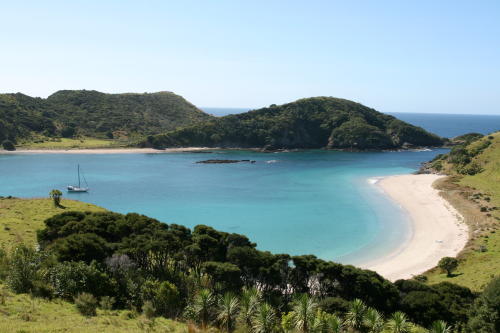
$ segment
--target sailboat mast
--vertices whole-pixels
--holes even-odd
[[[80,189],[81,186],[80,181],[80,177],[79,164],[78,165],[77,169],[78,167],[78,186]]]

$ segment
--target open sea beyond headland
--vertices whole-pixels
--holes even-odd
[[[322,258],[355,264],[371,260],[395,249],[411,234],[410,224],[404,211],[385,196],[370,180],[376,177],[414,172],[425,161],[447,150],[435,149],[419,151],[354,153],[316,150],[296,152],[262,153],[246,151],[215,151],[211,154],[189,153],[147,154],[84,154],[26,154],[0,155],[0,196],[45,197],[52,188],[63,189],[76,181],[76,165],[80,164],[91,189],[89,193],[73,194],[64,193],[64,197],[90,202],[118,212],[136,212],[154,217],[164,222],[181,224],[192,227],[198,224],[206,224],[223,231],[245,234],[262,249],[279,253],[302,254],[314,254]],[[482,122],[482,116],[475,116],[464,123],[462,115],[420,115],[420,122],[412,122],[440,135],[451,136],[473,131],[486,133],[500,129],[500,117],[492,116]],[[257,163],[219,164],[195,164],[196,160],[213,159],[251,159]],[[430,121],[428,116],[442,117],[437,121]]]

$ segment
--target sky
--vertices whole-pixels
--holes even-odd
[[[316,96],[334,96],[353,100],[384,112],[402,112],[500,114],[500,1],[355,1],[281,1],[275,0],[229,1],[221,0],[189,1],[82,1],[0,1],[0,92],[21,92],[31,96],[45,97],[61,89],[87,89],[111,93],[173,91],[200,107],[231,107],[254,108],[290,102],[300,98]]]

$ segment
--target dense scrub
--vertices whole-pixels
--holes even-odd
[[[360,104],[347,100],[328,97],[317,97],[299,100],[295,102],[277,106],[275,105],[246,113],[221,117],[156,136],[150,136],[142,145],[155,147],[186,146],[251,147],[264,147],[272,149],[285,148],[321,148],[362,149],[390,149],[411,146],[437,146],[443,143],[442,139],[421,129],[399,120],[392,116],[383,114]]]
[[[201,224],[192,230],[175,224],[166,224],[142,215],[112,213],[68,212],[46,219],[44,228],[37,233],[40,250],[18,245],[9,255],[0,254],[0,274],[13,291],[20,293],[29,292],[37,296],[48,298],[56,297],[68,300],[76,299],[80,310],[87,315],[92,315],[98,302],[109,308],[143,309],[148,316],[160,316],[193,320],[201,326],[217,325],[222,329],[230,331],[237,327],[253,331],[263,331],[255,327],[264,325],[263,333],[306,325],[300,329],[305,332],[334,331],[327,328],[336,323],[364,332],[371,325],[391,326],[403,320],[427,327],[439,320],[444,320],[458,329],[466,328],[473,303],[478,317],[484,316],[484,307],[492,308],[497,300],[476,301],[476,296],[468,289],[448,283],[428,286],[414,280],[391,283],[374,272],[319,259],[311,255],[295,256],[258,251],[256,245],[243,235],[221,232]],[[297,318],[305,311],[310,311],[302,321]]]
[[[7,139],[13,142],[36,135],[41,135],[45,137],[58,137],[71,138],[79,136],[95,137],[112,139],[117,136],[149,135],[171,130],[203,120],[211,118],[181,97],[169,92],[163,92],[147,94],[107,94],[95,91],[79,90],[74,91],[66,90],[54,93],[46,99],[29,97],[20,93],[14,94],[0,94],[0,142]]]

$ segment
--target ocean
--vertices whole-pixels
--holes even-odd
[[[381,192],[370,180],[376,177],[414,172],[422,162],[432,159],[437,154],[446,152],[444,149],[396,152],[364,152],[358,153],[315,150],[296,152],[264,153],[247,151],[214,151],[210,154],[195,153],[82,155],[68,154],[30,154],[0,155],[0,196],[46,197],[52,188],[64,190],[66,185],[76,183],[76,165],[80,164],[91,189],[89,193],[71,194],[64,192],[64,198],[72,198],[96,204],[117,212],[136,212],[156,218],[163,222],[181,224],[191,227],[202,223],[226,232],[245,234],[262,249],[277,253],[312,254],[325,259],[355,264],[372,260],[395,249],[408,237],[410,225],[405,212]],[[416,124],[432,130],[439,135],[456,135],[472,131],[485,133],[500,128],[499,117],[483,121],[475,119],[475,128],[470,127],[471,121],[464,122],[463,116],[438,115],[440,121],[431,121],[427,115],[413,115]],[[200,160],[213,158],[255,160],[257,163],[217,164],[196,164]]]

